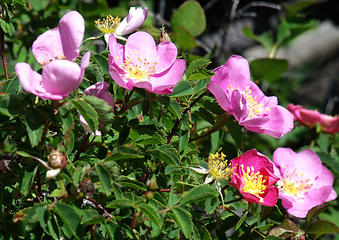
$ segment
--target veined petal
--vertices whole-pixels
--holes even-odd
[[[22,85],[25,91],[30,92],[28,93],[36,94],[36,90],[41,88],[40,84],[42,78],[40,74],[32,70],[32,69],[29,64],[25,63],[17,63],[15,67],[15,70],[20,82]]]
[[[157,54],[155,41],[151,35],[145,32],[136,32],[128,37],[125,47],[125,55],[126,61],[130,61],[134,65],[144,66],[144,61],[145,61],[152,64],[156,64],[157,62]]]
[[[139,8],[133,7],[132,6],[129,10],[129,13],[127,17],[123,19],[124,20],[120,23],[115,32],[115,34],[120,35],[125,35],[129,34],[133,32],[141,26],[144,22],[147,16],[147,12],[148,10],[147,8],[143,8],[137,7]]]

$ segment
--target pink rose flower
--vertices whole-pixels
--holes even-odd
[[[278,184],[280,189],[279,194],[279,198],[282,199],[282,205],[290,214],[300,218],[304,218],[310,209],[325,202],[335,199],[337,195],[332,186],[334,181],[333,175],[326,167],[322,165],[321,161],[317,155],[311,150],[307,149],[297,153],[289,148],[279,148],[274,151],[273,158],[275,166],[275,174],[280,177]]]
[[[339,132],[339,117],[334,117],[319,113],[317,110],[311,110],[307,109],[300,105],[288,104],[287,109],[294,115],[294,119],[304,125],[312,127],[314,127],[318,122],[321,126],[323,131],[328,132],[333,134]]]
[[[151,35],[145,32],[140,31],[129,36],[125,46],[118,43],[113,34],[109,37],[109,72],[114,81],[121,87],[131,90],[135,87],[144,88],[150,92],[158,94],[168,94],[173,92],[173,88],[180,80],[186,67],[185,60],[177,59],[177,47],[171,42],[164,42],[156,46],[155,42]]]
[[[83,38],[85,27],[83,18],[77,11],[71,11],[65,15],[60,19],[58,27],[47,31],[38,37],[34,42],[32,48],[32,52],[39,63],[42,64],[42,75],[36,72],[26,63],[17,63],[15,69],[19,79],[25,91],[26,91],[47,100],[59,100],[63,99],[76,89],[77,89],[81,82],[86,68],[89,64],[90,52],[87,52],[83,57],[79,68],[79,65],[73,62],[79,55],[79,49]]]
[[[253,203],[256,203],[267,206],[273,206],[276,204],[278,197],[278,188],[272,185],[280,179],[274,175],[274,171],[272,162],[268,158],[263,155],[259,153],[254,149],[253,149],[246,152],[241,156],[231,160],[231,166],[234,171],[232,177],[232,183],[239,191],[246,201]]]
[[[148,10],[147,8],[135,7],[130,7],[128,16],[123,19],[123,20],[118,26],[115,31],[115,34],[121,36],[129,34],[133,32],[141,26],[144,22],[147,16],[147,12]]]
[[[287,110],[278,104],[276,97],[266,97],[255,83],[250,80],[250,75],[249,66],[247,60],[239,56],[232,55],[225,64],[217,68],[214,72],[215,73],[207,87],[217,100],[220,106],[228,113],[234,116],[237,121],[247,129],[251,131],[270,135],[276,138],[279,138],[293,129],[293,115]]]
[[[109,84],[105,82],[97,82],[96,84],[92,85],[86,89],[85,88],[84,95],[91,95],[99,98],[107,102],[112,108],[113,110],[114,104],[113,98],[112,96],[108,90],[109,86]],[[80,115],[79,118],[80,122],[83,127],[87,132],[92,133],[92,131],[85,119],[84,119],[82,115]],[[101,132],[97,130],[96,129],[95,135],[100,136],[101,134]]]

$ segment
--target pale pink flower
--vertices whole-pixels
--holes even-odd
[[[276,97],[266,97],[255,83],[250,80],[250,75],[249,66],[247,60],[239,56],[232,55],[225,64],[217,68],[214,72],[215,73],[207,87],[217,100],[220,106],[228,113],[234,116],[240,125],[251,131],[270,135],[274,137],[279,138],[293,129],[293,115],[286,109],[279,105]]]
[[[36,72],[26,63],[17,63],[15,69],[19,79],[25,91],[29,92],[44,99],[57,100],[63,99],[76,89],[77,89],[81,82],[86,68],[89,64],[90,52],[88,52],[83,56],[80,67],[74,61],[79,55],[79,49],[83,38],[85,27],[83,18],[77,11],[71,11],[65,15],[60,19],[58,27],[47,31],[39,36],[34,42],[32,48],[32,52],[39,63],[42,64],[42,75]]]
[[[115,31],[115,34],[121,36],[129,34],[133,32],[141,26],[144,22],[147,16],[148,9],[145,7],[146,8],[138,7],[130,7],[128,16],[123,19],[123,20],[118,26]]]
[[[144,88],[148,91],[158,94],[168,94],[173,92],[173,88],[180,80],[186,67],[185,60],[177,59],[177,47],[171,42],[163,42],[156,46],[155,42],[151,35],[145,32],[140,31],[129,36],[125,45],[119,44],[113,34],[109,39],[109,48],[110,52],[109,57],[109,72],[114,81],[121,87],[131,90],[135,87]]]
[[[275,174],[281,178],[278,182],[279,189],[279,198],[281,198],[283,207],[292,215],[302,218],[306,217],[308,211],[314,207],[335,199],[337,195],[333,188],[334,176],[326,167],[322,165],[321,161],[315,152],[309,149],[304,150],[298,153],[296,153],[289,148],[279,148],[274,151],[273,158],[275,166]]]
[[[233,170],[232,181],[232,185],[236,187],[247,202],[255,203],[267,206],[273,206],[276,204],[278,197],[278,188],[272,185],[280,179],[274,174],[273,163],[265,156],[258,152],[254,149],[253,149],[246,152],[241,156],[231,160],[231,166]]]
[[[105,82],[97,82],[96,84],[92,85],[86,89],[85,88],[84,95],[91,95],[101,99],[107,102],[112,108],[113,110],[114,104],[113,98],[112,96],[108,90],[109,86],[109,84]],[[80,122],[83,127],[87,132],[92,133],[92,131],[85,119],[84,119],[82,115],[80,115],[79,118]],[[100,136],[101,134],[101,132],[97,130],[96,129],[95,135]]]

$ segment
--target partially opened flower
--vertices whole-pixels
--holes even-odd
[[[109,57],[109,72],[114,81],[121,87],[131,90],[135,87],[144,88],[150,92],[158,94],[168,94],[173,92],[173,88],[180,80],[186,67],[185,60],[177,59],[177,47],[171,42],[163,42],[156,46],[155,42],[151,35],[145,32],[140,31],[129,36],[125,46],[118,43],[114,35],[111,35],[109,39],[109,48],[110,52]]]
[[[309,149],[304,150],[298,153],[296,153],[292,150],[288,148],[279,148],[274,151],[273,158],[275,166],[275,174],[280,177],[278,184],[280,189],[279,194],[279,198],[281,198],[283,207],[287,210],[287,212],[297,217],[304,218],[310,209],[325,202],[335,199],[337,195],[333,188],[334,176],[326,167],[322,165],[321,161],[315,152]]]
[[[91,95],[101,99],[107,102],[112,108],[113,110],[114,104],[113,98],[112,96],[108,90],[109,86],[109,84],[105,82],[97,82],[96,84],[92,85],[86,89],[85,88],[84,95]],[[79,118],[80,122],[83,127],[87,132],[92,133],[92,131],[85,119],[84,119],[82,115],[80,115]],[[95,135],[100,136],[101,134],[101,132],[97,130],[96,129]]]
[[[34,42],[32,48],[32,52],[39,63],[42,64],[42,75],[32,69],[28,63],[17,63],[15,69],[19,79],[25,91],[29,92],[44,99],[57,100],[63,99],[76,89],[77,89],[82,81],[85,70],[89,63],[90,51],[83,56],[80,67],[74,62],[79,55],[79,49],[83,38],[85,27],[83,18],[77,11],[71,11],[65,15],[60,19],[58,27],[47,31],[38,37]]]
[[[273,206],[276,204],[278,197],[278,188],[272,185],[280,179],[274,174],[273,163],[266,157],[258,152],[254,149],[253,149],[246,152],[241,156],[231,160],[231,164],[234,171],[232,178],[232,184],[238,189],[241,194],[247,201],[252,203],[256,203],[267,206]]]
[[[149,10],[145,7],[146,8],[138,7],[130,7],[128,16],[123,19],[123,22],[119,17],[115,17],[115,18],[110,15],[106,16],[106,19],[99,19],[95,21],[96,26],[99,30],[105,34],[105,40],[110,34],[114,34],[117,38],[122,38],[122,36],[129,34],[133,32],[141,26],[144,22],[147,16],[147,11]]]
[[[314,127],[317,123],[319,123],[323,131],[331,133],[335,133],[339,132],[339,116],[335,117],[319,113],[317,110],[311,110],[307,109],[300,105],[288,104],[287,109],[294,115],[294,119],[302,124],[310,127]]]
[[[293,116],[289,111],[278,104],[276,97],[266,97],[255,83],[250,80],[250,75],[249,66],[247,60],[239,56],[232,55],[226,63],[218,68],[214,71],[215,75],[212,77],[210,82],[207,87],[217,100],[220,106],[228,113],[234,116],[237,121],[247,129],[251,131],[270,135],[274,137],[278,138],[291,131],[293,127]]]

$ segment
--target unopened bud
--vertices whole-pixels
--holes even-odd
[[[65,156],[58,150],[53,150],[49,156],[48,155],[49,163],[50,167],[54,169],[64,168],[63,167],[65,166],[66,162],[66,156]]]
[[[56,177],[61,171],[61,168],[56,168],[58,169],[52,169],[47,171],[46,174],[46,178],[49,179]]]
[[[145,197],[149,200],[153,199],[154,197],[154,193],[151,191],[146,191],[144,194]]]
[[[169,36],[164,29],[161,29],[161,32],[159,37],[159,41],[160,43],[165,42],[170,42],[171,40]]]
[[[153,190],[157,189],[157,184],[156,177],[154,176],[152,176],[152,178],[147,180],[146,182],[146,186],[151,190]]]

